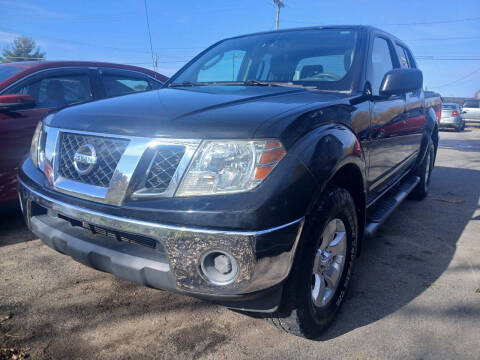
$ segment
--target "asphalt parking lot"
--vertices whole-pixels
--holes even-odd
[[[280,359],[301,358],[384,359],[436,359],[445,358],[480,359],[480,129],[467,128],[463,133],[441,132],[441,142],[429,197],[422,202],[408,200],[400,206],[375,237],[365,245],[357,266],[351,291],[340,314],[328,333],[320,341],[309,341],[282,333],[261,319],[255,319],[200,300],[138,286],[83,266],[45,246],[27,230],[18,214],[2,215],[0,225],[0,359],[11,358],[12,353],[36,359],[136,358],[235,359],[257,358]]]

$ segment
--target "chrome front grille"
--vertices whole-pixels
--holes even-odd
[[[62,132],[60,136],[60,158],[58,171],[59,175],[65,178],[105,188],[109,187],[110,181],[119,162],[129,142],[127,139],[119,139],[107,137]],[[83,146],[88,144],[92,145],[96,153],[96,163],[91,171],[87,174],[80,174],[74,166],[74,157],[76,152]]]
[[[185,147],[172,145],[173,146],[159,146],[153,160],[145,182],[145,188],[154,190],[158,192],[166,191],[175,172],[185,152]]]
[[[44,126],[46,134],[45,148],[42,154],[44,160],[40,166],[40,170],[48,176],[49,183],[53,190],[87,200],[121,207],[125,200],[153,197],[173,197],[181,179],[201,141],[196,139],[169,139],[108,134],[62,129]]]

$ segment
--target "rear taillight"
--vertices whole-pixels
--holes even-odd
[[[459,112],[457,111],[452,111],[452,116],[459,116]]]

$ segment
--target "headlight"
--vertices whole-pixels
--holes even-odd
[[[195,155],[182,181],[176,194],[178,196],[209,195],[244,192],[251,190],[257,186],[264,180],[286,153],[280,141],[276,140],[237,140],[229,141],[204,141]]]
[[[43,123],[41,120],[37,125],[35,130],[33,136],[30,149],[30,157],[36,168],[37,166],[38,168],[38,157],[40,142],[41,132],[42,134]]]

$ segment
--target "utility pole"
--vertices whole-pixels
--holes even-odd
[[[279,0],[273,0],[274,4],[277,6],[276,23],[276,30],[278,30],[279,26],[280,8],[284,7],[285,5],[283,1]]]

